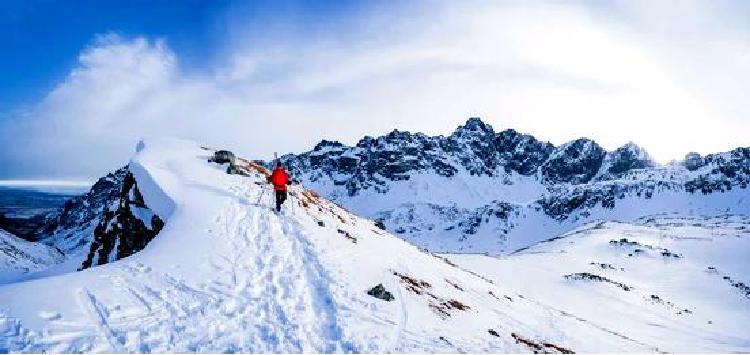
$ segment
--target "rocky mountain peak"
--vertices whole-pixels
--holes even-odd
[[[453,136],[465,136],[469,135],[490,136],[494,136],[495,132],[492,126],[484,122],[478,117],[470,117],[464,124],[460,126],[454,131]]]
[[[516,171],[523,175],[531,175],[535,174],[540,165],[545,162],[555,147],[551,143],[539,141],[531,135],[522,134],[512,129],[507,129],[498,133],[495,138],[495,147],[501,155],[503,161],[506,167],[506,171]]]
[[[541,172],[544,182],[549,183],[563,183],[580,184],[588,182],[598,173],[607,152],[598,144],[594,141],[587,138],[581,138],[576,140],[569,142],[555,149],[548,160],[544,164],[541,168]]]
[[[617,176],[625,172],[636,169],[641,169],[655,167],[657,164],[646,151],[646,150],[632,142],[626,144],[607,154],[604,165],[606,169],[605,173],[609,174],[613,176]]]
[[[686,155],[684,162],[685,168],[691,171],[696,170],[705,165],[704,159],[699,153],[695,152],[691,152]]]
[[[323,139],[318,144],[317,143],[313,149],[313,151],[320,151],[324,150],[328,148],[343,148],[344,146],[343,144],[337,141],[331,141]]]

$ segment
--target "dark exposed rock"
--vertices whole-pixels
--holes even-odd
[[[550,353],[554,352],[564,354],[572,354],[575,352],[567,348],[562,347],[552,343],[546,342],[540,342],[525,338],[521,336],[516,333],[511,333],[511,337],[516,341],[516,343],[525,345],[535,353]]]
[[[523,175],[532,175],[536,173],[538,169],[547,159],[554,149],[552,143],[539,141],[532,136],[518,133],[514,130],[510,129],[498,133],[495,139],[495,144],[496,148],[500,153],[501,159],[504,164],[506,172],[516,171]]]
[[[22,239],[30,241],[36,241],[37,236],[36,232],[47,226],[49,215],[44,213],[36,214],[36,215],[20,218],[7,217],[4,213],[0,213],[0,229],[4,230]]]
[[[608,283],[618,287],[626,291],[632,291],[633,287],[624,284],[599,275],[593,274],[586,272],[576,273],[572,274],[564,275],[565,279],[572,280],[586,280],[600,282]]]
[[[223,150],[214,151],[214,155],[207,161],[222,164],[228,164],[226,168],[226,174],[246,175],[245,171],[239,167],[236,163],[237,159],[235,155],[231,151]]]
[[[705,163],[701,155],[695,152],[691,152],[686,155],[684,161],[684,165],[686,169],[690,171],[694,171],[700,168],[705,165]]]
[[[738,187],[743,189],[750,185],[750,147],[738,148],[729,152],[709,155],[702,159],[703,169],[700,171],[706,171],[695,178],[685,183],[685,190],[692,193],[699,192],[706,194],[717,192],[726,192]],[[686,169],[688,166],[688,162],[686,158]]]
[[[135,179],[131,173],[127,171],[122,184],[118,204],[108,207],[94,230],[94,239],[91,244],[88,255],[81,268],[85,269],[96,265],[100,265],[129,256],[143,249],[158,233],[164,226],[163,220],[146,206]]]
[[[379,299],[381,299],[387,301],[391,301],[395,299],[395,298],[392,293],[386,290],[384,286],[380,283],[369,290],[368,289],[367,294]]]
[[[536,202],[548,216],[558,220],[564,220],[574,213],[580,212],[597,207],[612,209],[616,206],[616,201],[624,198],[634,196],[650,200],[655,193],[663,191],[683,190],[683,185],[677,182],[659,181],[635,181],[626,183],[616,182],[601,183],[594,185],[588,184],[556,187],[550,188],[548,193],[538,200]]]
[[[213,162],[221,164],[228,163],[234,166],[236,157],[235,156],[232,152],[225,150],[219,150],[215,152],[214,151],[214,156],[208,160],[211,162]]]
[[[116,203],[119,199],[124,179],[127,174],[127,167],[123,167],[97,180],[87,193],[68,200],[60,211],[50,216],[45,224],[35,232],[36,238],[45,243],[56,246],[66,253],[85,246],[93,240],[93,234],[91,230],[102,217],[107,207]]]
[[[620,176],[624,173],[633,170],[651,168],[656,166],[656,162],[647,154],[645,150],[633,143],[629,143],[609,153],[608,152],[605,158],[607,169],[602,177],[616,178]]]
[[[588,139],[582,138],[566,144],[556,149],[551,155],[550,159],[545,162],[541,168],[542,177],[544,182],[553,184],[562,183],[582,184],[588,182],[596,175],[600,168],[604,159],[606,153],[604,149],[595,142]]]

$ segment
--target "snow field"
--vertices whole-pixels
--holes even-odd
[[[609,222],[592,223],[562,236],[503,257],[487,257],[479,255],[448,255],[458,264],[518,290],[553,307],[571,312],[616,332],[668,352],[747,352],[750,347],[750,333],[745,326],[750,319],[747,306],[750,301],[750,294],[735,285],[747,280],[748,261],[746,257],[750,251],[750,218],[728,215],[719,217],[687,218],[664,216],[645,217],[633,223]],[[607,280],[569,278],[564,276],[585,273],[602,277]],[[615,283],[626,285],[630,290],[625,290]]]

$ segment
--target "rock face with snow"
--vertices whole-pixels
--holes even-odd
[[[605,150],[592,140],[586,139],[578,139],[555,149],[555,150],[541,168],[542,181],[547,184],[557,184],[562,183],[579,184],[588,182],[594,177],[601,167],[603,161],[606,154]]]
[[[86,194],[74,198],[66,202],[63,209],[49,217],[48,222],[36,232],[37,238],[46,244],[56,247],[69,254],[79,254],[84,252],[93,239],[93,230],[102,218],[105,210],[119,199],[123,183],[127,174],[127,167],[123,167],[99,179]]]
[[[601,171],[603,175],[598,179],[603,180],[607,180],[614,179],[629,171],[639,169],[647,169],[656,167],[656,163],[648,154],[644,149],[631,142],[619,148],[612,152],[608,152],[605,157]]]
[[[379,221],[390,231],[425,248],[441,251],[504,252],[519,239],[529,243],[528,234],[550,236],[591,220],[596,216],[603,218],[636,217],[644,207],[649,213],[716,213],[729,210],[738,213],[750,213],[750,209],[742,201],[749,197],[750,148],[739,148],[731,152],[701,156],[692,153],[684,162],[667,166],[659,166],[643,148],[631,142],[609,153],[592,140],[583,138],[557,146],[511,130],[497,131],[477,118],[471,118],[450,135],[430,137],[423,134],[395,131],[377,138],[366,137],[353,147],[337,142],[323,141],[310,152],[282,157],[293,174],[305,184],[353,211]]]
[[[141,250],[157,235],[164,225],[163,220],[150,209],[145,203],[142,195],[138,188],[136,180],[128,170],[123,180],[118,203],[106,207],[93,233],[94,238],[90,246],[88,254],[82,265],[82,269],[121,259],[131,255]]]
[[[477,118],[470,118],[464,125],[460,126],[449,136],[430,137],[423,134],[397,131],[375,138],[367,136],[351,147],[338,142],[323,140],[311,151],[297,155],[287,155],[281,158],[295,176],[312,181],[329,180],[336,186],[342,186],[351,197],[363,190],[370,189],[382,193],[389,191],[389,182],[410,180],[416,173],[429,173],[444,178],[451,178],[462,172],[468,175],[494,177],[501,181],[506,174],[516,174],[529,177],[540,174],[542,183],[549,185],[564,183],[579,184],[589,182],[602,169],[606,159],[605,173],[613,177],[632,170],[654,167],[655,163],[642,148],[630,144],[608,153],[595,142],[588,139],[580,139],[557,147],[511,129],[496,133],[492,127]]]
[[[738,148],[729,152],[709,155],[704,158],[701,158],[699,162],[686,163],[686,167],[690,166],[697,175],[686,183],[686,189],[691,192],[699,191],[704,194],[709,194],[715,192],[723,192],[730,191],[737,188],[746,189],[750,181],[750,147],[745,148]]]
[[[415,174],[432,174],[444,178],[450,178],[460,173],[475,176],[498,177],[513,172],[523,175],[533,175],[553,150],[553,146],[512,130],[496,133],[491,126],[476,118],[471,118],[447,137],[440,136],[432,137],[419,133],[414,134],[395,130],[387,135],[375,138],[366,136],[353,147],[346,146],[341,143],[323,140],[312,151],[298,155],[285,155],[281,159],[296,177],[313,182],[326,180],[346,191],[349,196],[358,195],[363,189],[383,193],[389,191],[390,182],[411,181]]]
[[[506,172],[515,171],[522,175],[530,176],[535,174],[539,168],[547,159],[555,148],[551,143],[539,141],[532,136],[519,133],[512,129],[507,129],[497,134],[495,138],[495,146],[500,154]]]

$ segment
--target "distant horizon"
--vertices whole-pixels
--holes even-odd
[[[94,181],[89,181],[77,179],[69,179],[71,180],[61,179],[48,180],[42,179],[0,179],[0,187],[69,187],[73,188],[78,187],[85,187],[93,185]]]

